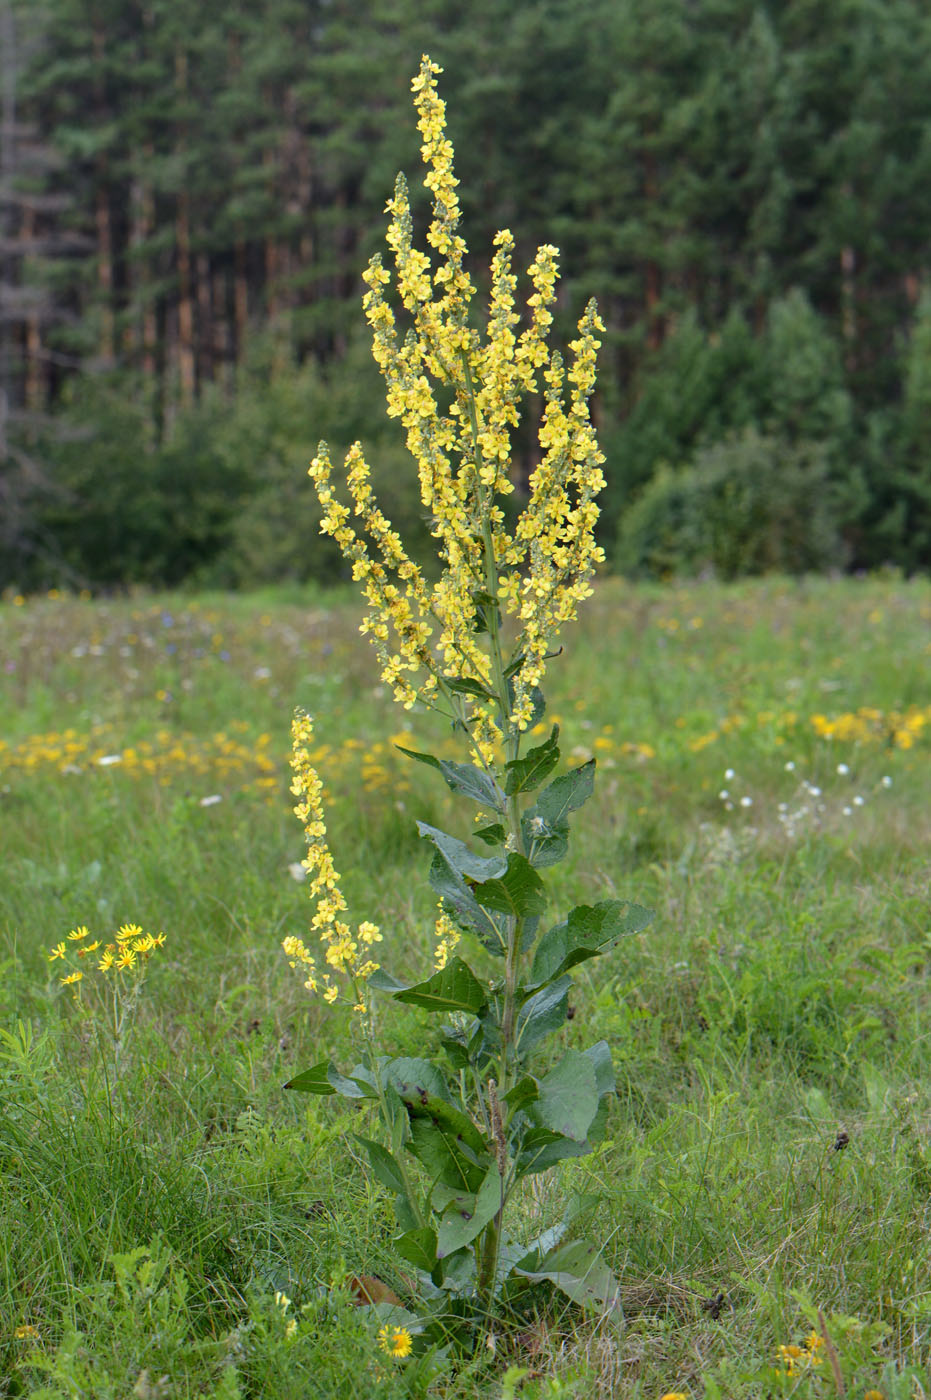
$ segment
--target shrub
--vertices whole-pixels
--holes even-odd
[[[695,575],[707,570],[724,579],[770,572],[799,573],[843,567],[847,560],[843,531],[846,514],[845,494],[833,481],[827,451],[822,444],[806,441],[793,444],[748,428],[738,437],[700,451],[691,465],[676,471],[663,467],[621,519],[615,560],[622,571],[633,576]]]

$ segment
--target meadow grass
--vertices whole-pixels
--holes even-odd
[[[617,895],[655,907],[656,922],[583,975],[564,1042],[610,1041],[619,1088],[605,1145],[520,1202],[528,1233],[560,1216],[570,1196],[619,1275],[628,1326],[612,1330],[541,1298],[538,1312],[492,1332],[470,1362],[418,1366],[384,1357],[357,1297],[362,1274],[404,1289],[392,1272],[390,1204],[368,1178],[352,1133],[370,1131],[364,1110],[281,1092],[291,1074],[330,1055],[344,1064],[354,1051],[344,1019],[307,994],[279,948],[286,933],[306,934],[309,908],[300,881],[301,833],[288,789],[289,717],[297,704],[313,713],[334,853],[356,918],[374,917],[386,935],[381,958],[398,975],[428,972],[434,902],[414,821],[458,821],[439,781],[392,746],[437,747],[432,717],[395,708],[380,684],[349,593],[7,600],[0,607],[0,855],[0,1393],[36,1396],[502,1396],[693,1396],[833,1395],[841,1379],[850,1397],[931,1395],[931,1172],[929,844],[931,585],[892,578],[651,588],[604,581],[571,634],[573,690],[551,662],[548,719],[559,719],[572,761],[599,758],[595,798],[578,816],[570,856],[552,880],[559,905]],[[123,1044],[115,1046],[87,996],[78,1004],[47,951],[81,923],[103,939],[128,920],[164,934]],[[423,1049],[423,1023],[390,1004],[379,1014],[399,1054]],[[821,1311],[836,1358],[805,1348]]]

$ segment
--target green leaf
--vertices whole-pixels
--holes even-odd
[[[375,990],[391,994],[407,990],[411,984],[400,980],[382,968],[378,968],[367,978],[367,985]]]
[[[354,1078],[342,1075],[331,1062],[323,1062],[300,1074],[284,1085],[285,1089],[322,1095],[337,1093],[348,1098],[355,1099],[370,1098],[376,1096],[373,1088],[366,1084],[361,1084]]]
[[[394,999],[400,1002],[413,1004],[433,1012],[462,1011],[478,1014],[487,1000],[487,994],[466,963],[457,957],[453,957],[442,970],[438,971],[429,979],[397,994]]]
[[[541,1172],[566,1159],[587,1155],[603,1140],[608,1113],[608,1096],[600,1100],[598,1110],[583,1142],[578,1142],[542,1126],[532,1129],[523,1137],[517,1160],[518,1176]]]
[[[501,845],[505,842],[507,834],[505,827],[498,822],[475,829],[473,834],[489,846]]]
[[[506,861],[502,856],[483,857],[472,852],[464,842],[423,822],[417,822],[418,832],[425,839],[431,841],[453,871],[464,878],[479,882],[501,876],[506,868]]]
[[[468,1244],[477,1237],[503,1206],[503,1183],[497,1164],[492,1161],[477,1193],[456,1200],[448,1206],[441,1223],[437,1239],[437,1257],[443,1258]]]
[[[442,1072],[431,1062],[421,1058],[399,1057],[384,1064],[383,1071],[385,1079],[398,1094],[407,1108],[407,1098],[425,1094],[444,1100],[448,1100],[448,1089]]]
[[[653,912],[628,901],[608,900],[592,906],[581,905],[571,911],[567,919],[546,931],[537,945],[531,970],[531,985],[540,986],[581,962],[596,956],[614,946],[620,940],[647,927],[654,917]]]
[[[595,759],[578,768],[558,778],[542,792],[535,805],[522,816],[522,830],[525,846],[535,867],[544,868],[553,865],[563,858],[568,851],[569,837],[568,814],[582,805],[592,793],[594,784]]]
[[[494,699],[494,694],[472,678],[445,678],[444,683],[449,689],[456,693],[460,693],[483,699]]]
[[[616,1093],[615,1074],[609,1046],[606,1041],[602,1040],[582,1052],[591,1062],[595,1071],[596,1087],[599,1099],[608,1094]]]
[[[476,855],[461,841],[422,822],[417,825],[422,837],[431,841],[436,848],[429,874],[430,885],[452,909],[463,924],[476,932],[490,951],[500,954],[503,950],[503,942],[493,922],[478,903],[467,881],[478,882],[504,874],[508,863],[503,856],[481,857]]]
[[[536,788],[545,780],[556,765],[559,758],[558,738],[559,734],[559,725],[554,725],[549,738],[540,746],[530,749],[524,757],[515,759],[506,764],[507,773],[505,791],[510,796]]]
[[[618,1283],[596,1246],[585,1241],[572,1241],[561,1245],[545,1256],[533,1271],[516,1267],[514,1272],[533,1281],[549,1281],[575,1302],[585,1306],[596,1306],[605,1311],[620,1311]]]
[[[571,978],[565,976],[546,986],[524,1003],[518,1016],[516,1031],[516,1040],[521,1057],[526,1056],[533,1047],[549,1033],[559,1028],[565,1022],[568,1006],[568,990],[571,984]]]
[[[337,1092],[328,1077],[329,1071],[332,1067],[331,1062],[327,1061],[319,1064],[299,1074],[283,1086],[285,1090],[291,1090],[322,1095],[331,1095]]]
[[[491,776],[476,766],[438,759],[432,755],[411,750],[399,745],[395,745],[403,754],[440,771],[451,790],[468,796],[483,806],[502,813],[505,808],[504,794]]]
[[[482,907],[517,918],[537,915],[542,912],[546,901],[545,888],[542,880],[526,858],[518,852],[510,852],[507,858],[506,868],[502,875],[485,880],[472,886],[472,893]]]
[[[403,1196],[407,1195],[407,1188],[400,1168],[395,1158],[386,1148],[377,1142],[355,1134],[356,1139],[366,1150],[372,1170],[377,1179],[391,1191]]]
[[[537,1099],[539,1092],[538,1082],[532,1075],[526,1075],[517,1082],[503,1097],[503,1102],[507,1105],[510,1115],[518,1112]]]
[[[443,1099],[424,1092],[401,1093],[410,1121],[411,1136],[409,1148],[433,1178],[458,1191],[473,1193],[478,1190],[486,1173],[490,1157],[484,1138],[470,1118]]]
[[[540,795],[532,811],[550,826],[558,826],[566,821],[570,812],[579,808],[593,794],[596,759],[591,759],[576,769],[555,779]]]
[[[539,1093],[534,1112],[546,1127],[577,1142],[584,1142],[599,1105],[595,1068],[591,1060],[579,1051],[569,1049],[558,1064],[539,1081]]]
[[[437,1261],[437,1236],[435,1231],[428,1227],[421,1227],[407,1231],[393,1241],[396,1252],[404,1259],[415,1267],[427,1273],[432,1273]]]

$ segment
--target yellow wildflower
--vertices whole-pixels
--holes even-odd
[[[89,937],[89,931],[87,927],[82,925],[70,932],[67,938],[71,941],[79,941]]]
[[[412,1335],[406,1328],[386,1325],[379,1329],[377,1336],[379,1346],[386,1354],[399,1359],[406,1357],[412,1352]]]
[[[61,985],[69,985],[74,984],[82,980],[84,974],[80,971],[74,971],[68,975],[59,979]]]
[[[113,945],[108,945],[98,962],[98,967],[101,972],[108,972],[114,966],[115,956]]]
[[[64,959],[66,955],[66,945],[63,940],[53,947],[48,954],[48,960],[53,961],[58,958]]]
[[[115,967],[119,970],[130,970],[134,968],[137,960],[137,955],[133,949],[129,946],[125,946],[120,949],[115,962]]]
[[[20,1324],[14,1330],[14,1337],[18,1340],[25,1340],[23,1339],[35,1340],[39,1338],[40,1334],[38,1328],[31,1324]]]
[[[512,235],[506,228],[495,235],[487,336],[470,328],[468,312],[474,289],[464,264],[467,249],[458,231],[460,213],[451,144],[445,133],[445,105],[436,92],[440,68],[425,55],[412,85],[433,216],[425,237],[437,260],[413,247],[413,224],[407,186],[400,176],[386,208],[391,217],[385,239],[393,256],[395,285],[412,328],[402,337],[385,290],[393,279],[377,254],[368,266],[363,307],[373,336],[373,354],[385,380],[388,414],[402,421],[444,571],[430,587],[373,499],[367,466],[358,443],[351,448],[344,467],[352,509],[336,499],[327,447],[322,442],[310,469],[323,511],[321,528],[338,542],[370,606],[360,628],[374,643],[383,679],[406,708],[418,699],[468,715],[476,756],[493,764],[502,735],[496,720],[499,701],[516,729],[526,728],[533,712],[533,696],[562,625],[574,619],[604,552],[593,542],[603,464],[588,411],[602,324],[593,303],[585,310],[568,364],[545,343],[553,318],[558,251],[550,245],[540,247],[527,272],[532,286],[526,327],[518,334]],[[530,478],[529,501],[512,534],[506,531],[501,499],[513,492],[511,434],[520,422],[520,400],[542,392],[546,403],[538,435],[541,459]],[[510,698],[479,639],[501,610],[517,620]],[[469,682],[468,699],[455,685]]]

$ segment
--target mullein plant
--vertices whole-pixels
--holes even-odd
[[[407,185],[400,175],[388,207],[393,274],[376,254],[365,273],[364,307],[387,388],[388,414],[402,420],[442,568],[437,579],[426,578],[376,503],[360,446],[351,447],[344,465],[351,507],[339,500],[325,443],[309,468],[323,509],[322,530],[336,538],[368,603],[361,630],[370,636],[394,698],[407,709],[418,703],[442,716],[462,740],[465,762],[403,750],[437,771],[451,791],[480,809],[471,844],[421,821],[419,833],[432,849],[429,881],[439,900],[433,975],[410,986],[380,966],[382,933],[370,920],[352,925],[327,840],[319,777],[311,763],[312,719],[299,712],[293,723],[292,788],[305,832],[314,939],[286,938],[284,949],[310,990],[358,1015],[365,1047],[361,1062],[346,1074],[324,1062],[290,1080],[289,1089],[371,1101],[379,1109],[388,1145],[362,1138],[374,1175],[395,1197],[397,1255],[418,1280],[416,1311],[404,1317],[417,1351],[458,1318],[463,1328],[532,1284],[548,1281],[580,1303],[617,1311],[617,1284],[594,1245],[566,1237],[566,1223],[525,1244],[512,1237],[511,1220],[525,1178],[592,1151],[603,1137],[614,1078],[608,1045],[569,1049],[542,1073],[541,1042],[566,1023],[573,968],[647,926],[651,913],[614,898],[549,919],[543,872],[568,853],[570,815],[593,793],[595,760],[559,774],[559,730],[528,746],[528,730],[541,734],[544,674],[564,624],[574,620],[603,555],[594,538],[603,462],[589,412],[601,323],[594,301],[585,310],[567,360],[548,345],[557,276],[557,249],[542,245],[530,265],[526,323],[516,311],[512,235],[496,234],[486,329],[477,331],[445,110],[437,91],[438,67],[425,56],[412,85],[432,210],[427,253],[415,248]],[[373,1034],[372,994],[386,995],[437,1016],[444,1063],[380,1055]],[[511,440],[523,398],[543,395],[538,454],[524,512],[510,525],[505,501],[514,491]],[[468,945],[486,950],[477,972],[460,955]],[[393,280],[403,317],[387,298]]]

